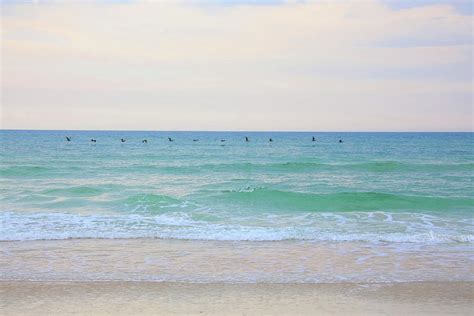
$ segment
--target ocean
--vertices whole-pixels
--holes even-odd
[[[372,282],[473,280],[474,139],[471,133],[213,132],[64,131],[18,131],[2,130],[0,134],[0,280],[137,280],[191,282]]]

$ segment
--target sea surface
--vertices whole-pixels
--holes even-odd
[[[297,282],[448,280],[473,280],[474,206],[474,133],[332,133],[266,132],[156,132],[114,131],[4,131],[0,133],[0,279],[118,279],[200,282]],[[209,267],[201,266],[207,259],[213,262]]]

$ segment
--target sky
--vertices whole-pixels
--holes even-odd
[[[110,1],[34,1],[2,0],[1,5],[1,92],[0,129],[178,130],[373,131],[473,131],[473,10],[470,1],[415,0],[305,1]]]

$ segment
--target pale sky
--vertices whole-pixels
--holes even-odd
[[[225,130],[378,131],[473,131],[473,19],[471,3],[467,1],[375,1],[234,1],[230,2],[210,1],[5,1],[1,4],[1,129]]]

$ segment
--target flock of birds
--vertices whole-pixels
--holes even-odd
[[[72,141],[72,137],[70,136],[65,136],[65,137],[67,141],[68,142]],[[168,141],[171,142],[172,142],[175,140],[170,137],[168,137]],[[250,140],[246,135],[245,138],[245,142],[249,142]],[[96,143],[97,141],[98,140],[91,138],[93,139],[90,139],[91,142]],[[148,143],[148,140],[143,138],[142,143]],[[316,142],[317,141],[315,137],[313,135],[312,140],[312,142]],[[126,139],[122,138],[121,137],[121,141],[122,143],[126,142]],[[269,138],[269,142],[273,142],[273,138]],[[343,143],[343,139],[339,139],[339,143]],[[193,143],[194,142],[200,141],[197,139],[193,139]],[[223,142],[227,141],[224,139],[219,140],[222,142]]]

